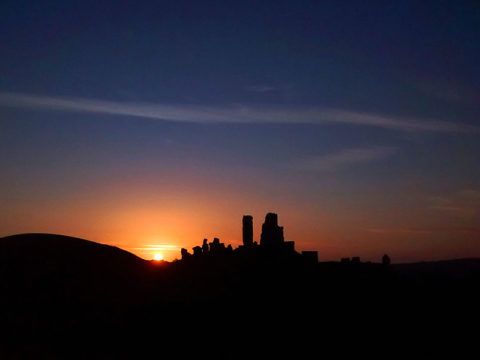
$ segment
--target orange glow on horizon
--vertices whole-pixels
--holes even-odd
[[[421,208],[404,205],[392,211],[375,212],[375,206],[365,201],[362,206],[371,210],[342,205],[341,198],[336,203],[323,202],[315,203],[299,195],[293,203],[291,198],[279,195],[272,198],[258,193],[258,188],[247,192],[244,187],[234,191],[218,182],[206,184],[200,178],[195,185],[184,184],[182,191],[174,188],[160,189],[133,182],[127,186],[111,185],[107,188],[97,188],[92,192],[79,197],[57,199],[46,207],[44,202],[14,202],[7,206],[9,216],[2,217],[1,236],[30,232],[63,234],[119,247],[147,260],[154,259],[156,253],[160,253],[166,262],[181,258],[180,248],[185,248],[191,253],[194,246],[201,245],[204,238],[211,242],[215,236],[222,242],[237,248],[242,242],[242,216],[248,214],[253,216],[254,240],[259,241],[263,221],[267,212],[276,212],[279,217],[279,225],[284,227],[286,240],[295,241],[295,250],[319,250],[320,260],[337,260],[342,257],[359,256],[364,260],[379,261],[384,253],[388,253],[394,262],[472,256],[480,253],[475,241],[477,235],[473,232],[455,232],[441,230],[456,224],[442,219],[442,227],[436,226],[430,218],[422,218]],[[404,231],[410,229],[438,229],[443,231]]]

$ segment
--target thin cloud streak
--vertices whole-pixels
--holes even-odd
[[[451,132],[480,133],[480,127],[465,124],[436,120],[414,119],[407,119],[350,111],[317,107],[248,106],[241,105],[221,106],[204,106],[169,104],[161,104],[107,101],[79,98],[72,98],[41,96],[16,93],[0,92],[0,106],[7,107],[80,112],[97,113],[148,118],[177,122],[204,123],[254,123],[291,124],[345,124],[376,127],[394,130],[413,132]]]
[[[371,146],[373,147],[355,148],[344,149],[335,153],[313,157],[299,161],[295,165],[295,167],[300,170],[315,171],[331,171],[357,164],[362,164],[387,158],[393,155],[398,151],[393,147]]]
[[[419,234],[428,234],[433,232],[436,230],[422,228],[410,227],[401,227],[397,228],[370,228],[365,230],[372,233],[386,234],[390,233],[394,233]]]
[[[409,227],[387,228],[370,228],[365,230],[371,233],[385,234],[402,233],[410,234],[419,234],[442,233],[451,233],[458,234],[456,233],[469,234],[480,234],[480,228],[476,227],[469,227],[453,226],[451,227],[439,227],[423,228]]]
[[[441,212],[458,217],[469,219],[478,218],[480,214],[480,191],[477,189],[464,189],[447,196],[444,195],[433,197],[429,199],[429,209],[437,212]]]
[[[144,245],[144,247],[153,248],[179,248],[178,246],[174,245],[169,245],[162,244],[158,245]]]
[[[251,86],[247,87],[247,90],[250,91],[254,92],[263,93],[269,92],[275,90],[275,88],[271,86],[265,85],[254,85],[256,86]]]

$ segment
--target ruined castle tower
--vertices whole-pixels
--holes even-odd
[[[253,217],[249,215],[245,215],[242,220],[243,224],[243,229],[242,227],[243,233],[243,244],[246,248],[253,245]]]
[[[281,247],[284,243],[283,227],[278,226],[278,218],[277,214],[273,213],[267,213],[264,224],[262,226],[261,240],[260,241],[261,246],[273,248],[277,247]]]

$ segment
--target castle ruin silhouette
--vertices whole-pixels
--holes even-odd
[[[272,256],[293,257],[300,257],[305,261],[309,263],[318,263],[318,251],[303,251],[299,254],[295,249],[295,241],[285,241],[284,236],[284,228],[278,225],[278,215],[275,213],[267,213],[263,224],[259,243],[253,240],[253,217],[250,215],[244,215],[242,221],[242,234],[243,244],[234,250],[231,245],[227,246],[217,238],[213,238],[213,242],[208,243],[208,239],[204,239],[202,246],[195,246],[193,249],[193,254],[190,254],[187,249],[181,248],[182,260],[189,260],[197,258],[216,257],[224,257],[234,254],[242,254],[251,255],[254,253],[259,253]]]

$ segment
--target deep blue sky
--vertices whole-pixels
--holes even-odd
[[[471,1],[20,1],[2,1],[0,5],[0,217],[0,235],[29,231],[64,232],[126,247],[157,240],[186,247],[214,231],[228,242],[238,242],[241,214],[251,212],[259,226],[266,211],[278,211],[299,248],[317,248],[328,258],[357,254],[373,259],[387,250],[401,260],[480,255],[480,68],[480,3]],[[198,217],[188,234],[179,230],[179,217]],[[135,230],[139,216],[148,217],[141,225],[145,231]]]

